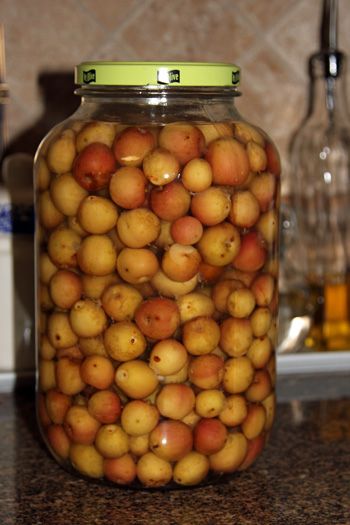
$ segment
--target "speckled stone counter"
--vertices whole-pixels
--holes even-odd
[[[47,453],[38,436],[35,423],[33,394],[31,390],[19,392],[15,395],[0,394],[0,525],[101,525],[105,524],[136,525],[350,525],[350,400],[310,402],[304,403],[297,401],[279,405],[276,424],[269,444],[260,459],[248,471],[237,474],[229,482],[197,489],[169,491],[139,492],[100,485],[77,478],[63,471]]]

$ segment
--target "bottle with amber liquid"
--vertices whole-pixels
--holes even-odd
[[[310,57],[309,68],[311,81],[309,111],[301,126],[294,137],[291,147],[291,168],[292,186],[291,201],[296,221],[297,238],[295,240],[298,254],[294,263],[302,277],[304,285],[300,292],[303,296],[304,313],[311,316],[311,327],[305,342],[306,347],[322,350],[335,350],[350,349],[350,167],[350,120],[347,105],[345,85],[345,68],[346,56],[337,49],[337,0],[324,0],[321,34],[321,50]]]

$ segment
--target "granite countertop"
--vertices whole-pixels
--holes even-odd
[[[0,394],[0,525],[99,525],[108,524],[135,525],[317,525],[350,525],[350,399],[303,402],[295,401],[279,404],[276,423],[269,444],[260,458],[249,470],[232,476],[229,482],[195,489],[147,492],[100,485],[75,477],[61,469],[47,453],[38,435],[34,413],[34,396],[32,390],[23,390],[15,394]]]

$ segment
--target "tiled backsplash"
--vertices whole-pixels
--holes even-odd
[[[61,0],[55,3],[44,0],[1,0],[1,16],[5,29],[7,76],[11,96],[8,108],[8,135],[13,150],[32,150],[44,132],[54,123],[69,115],[78,101],[70,96],[73,86],[71,73],[75,64],[88,59],[131,60],[170,60],[231,61],[240,65],[243,71],[242,80],[242,96],[237,105],[246,118],[267,130],[276,142],[286,162],[289,138],[305,114],[308,89],[307,57],[317,49],[321,0],[105,0]],[[339,16],[340,47],[350,55],[350,11],[349,0],[339,0]]]

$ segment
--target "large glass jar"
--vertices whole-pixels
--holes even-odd
[[[274,145],[262,130],[244,121],[235,108],[240,69],[228,64],[180,63],[98,63],[80,64],[75,73],[83,103],[73,116],[53,129],[39,146],[35,161],[37,219],[36,232],[37,261],[38,369],[38,416],[43,437],[55,458],[66,468],[110,483],[138,487],[165,487],[197,485],[249,467],[263,449],[274,419],[275,347],[277,304],[277,245],[280,162]]]

